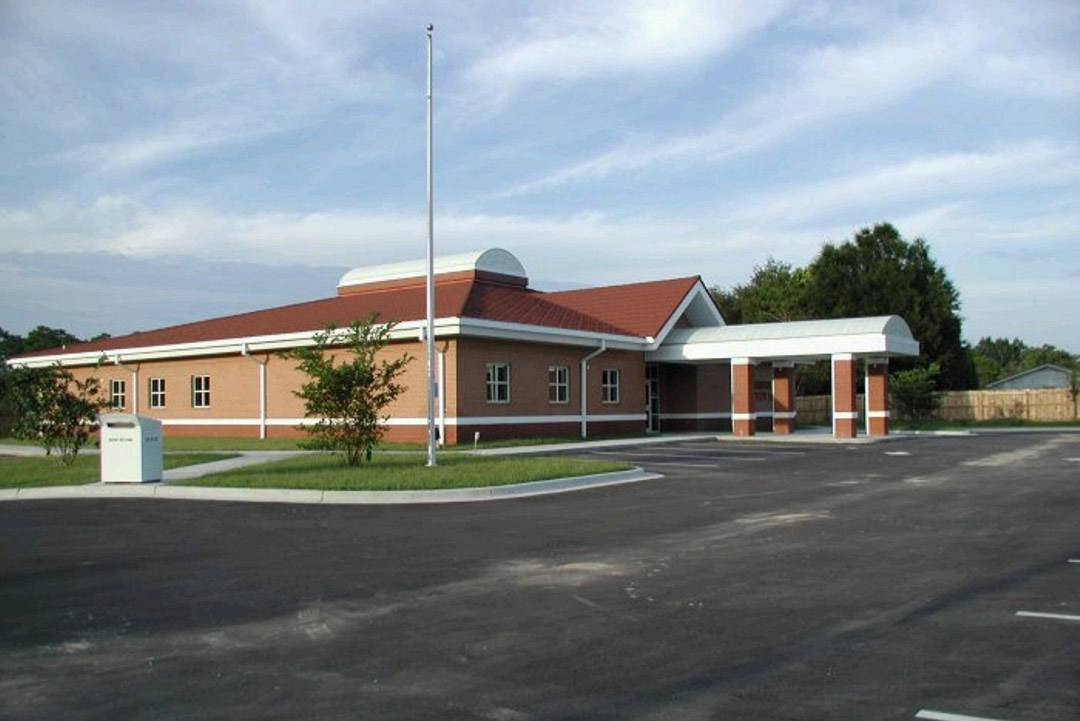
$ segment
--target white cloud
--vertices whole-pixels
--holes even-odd
[[[760,194],[736,200],[738,207],[724,215],[730,222],[741,222],[760,217],[772,217],[779,223],[796,224],[839,212],[869,208],[879,213],[887,212],[899,202],[922,199],[937,203],[946,198],[959,198],[994,190],[1016,191],[1027,188],[1060,186],[1080,181],[1080,151],[1074,146],[1065,146],[1049,141],[1033,141],[1006,146],[995,150],[924,155],[839,178],[806,184],[780,192]]]
[[[969,68],[965,78],[969,84],[994,91],[1052,101],[1067,100],[1080,97],[1080,62],[1063,53],[1049,52],[994,53],[987,55],[979,66]]]
[[[911,23],[894,24],[886,33],[873,35],[869,40],[844,45],[834,44],[815,49],[794,48],[793,66],[786,80],[744,103],[711,127],[701,132],[665,137],[647,133],[615,147],[511,188],[505,195],[518,195],[555,188],[571,183],[602,179],[618,172],[637,171],[660,164],[713,162],[759,149],[827,119],[865,112],[938,82],[965,67],[992,36],[993,30],[975,16],[959,13],[954,16],[928,16]]]
[[[732,48],[750,34],[770,23],[790,4],[790,0],[763,0],[749,4],[736,0],[610,1],[602,2],[544,3],[544,14],[516,24],[494,42],[495,48],[480,55],[464,73],[465,82],[474,87],[468,93],[479,97],[468,104],[498,105],[526,86],[534,83],[575,81],[587,78],[606,78],[628,75],[657,75],[694,65]]]
[[[396,72],[368,59],[379,41],[378,20],[392,7],[389,3],[253,2],[188,8],[182,13],[166,7],[124,9],[104,4],[77,6],[36,3],[20,6],[16,19],[37,41],[17,53],[3,54],[4,89],[20,109],[20,118],[36,117],[59,131],[60,147],[49,155],[51,162],[88,167],[93,171],[128,172],[250,141],[309,123],[332,108],[384,107],[404,94]],[[86,68],[113,64],[130,69],[110,82]]]

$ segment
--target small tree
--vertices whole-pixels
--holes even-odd
[[[934,416],[940,405],[941,396],[936,389],[936,376],[940,368],[935,363],[925,368],[915,368],[890,375],[889,383],[893,404],[900,417],[911,422],[913,426],[917,427]]]
[[[295,394],[304,401],[306,415],[317,419],[315,424],[302,427],[311,437],[305,446],[342,453],[347,466],[359,465],[362,460],[370,461],[373,448],[385,433],[385,422],[389,416],[383,414],[384,408],[406,390],[397,380],[412,358],[406,354],[395,360],[377,360],[378,353],[389,344],[393,323],[377,324],[378,314],[372,313],[366,320],[354,322],[346,331],[332,326],[314,336],[315,346],[288,351],[285,356],[299,361],[298,367],[309,379]],[[344,347],[353,357],[336,365],[333,350]]]
[[[73,463],[80,449],[88,443],[98,427],[97,415],[106,404],[101,397],[100,382],[95,376],[79,381],[68,371],[58,366],[32,369],[22,368],[11,370],[6,379],[10,403],[14,412],[12,431],[14,437],[38,441],[50,456],[55,449],[66,466]]]

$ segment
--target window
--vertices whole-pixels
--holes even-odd
[[[510,403],[510,366],[506,363],[488,363],[486,367],[486,399],[488,403]]]
[[[192,407],[197,408],[206,408],[210,407],[210,380],[209,376],[192,376],[191,380],[192,400]]]
[[[602,403],[614,404],[619,402],[619,371],[616,369],[604,369],[602,372]]]
[[[549,376],[549,402],[560,404],[568,403],[569,399],[569,370],[567,366],[549,366],[548,370]]]
[[[165,378],[149,378],[149,408],[164,408],[166,404],[165,387]]]
[[[110,380],[110,407],[117,409],[123,409],[126,404],[125,381],[121,380]]]

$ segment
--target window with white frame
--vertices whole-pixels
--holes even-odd
[[[210,407],[210,377],[207,375],[191,376],[192,407],[197,408],[206,408]]]
[[[164,408],[166,404],[165,378],[149,378],[149,408]]]
[[[619,369],[604,369],[601,374],[602,398],[602,403],[614,404],[619,402]]]
[[[115,409],[123,409],[126,404],[126,385],[124,380],[117,380],[115,379],[110,381],[109,394],[110,406]]]
[[[566,366],[549,366],[548,370],[549,378],[549,403],[562,404],[568,403],[569,399],[569,368]]]
[[[486,368],[486,399],[488,403],[510,403],[510,365],[506,363],[487,363]]]

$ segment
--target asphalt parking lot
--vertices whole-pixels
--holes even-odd
[[[475,504],[349,507],[144,500],[19,501],[0,504],[0,717],[14,719],[642,719],[998,719],[1002,721],[1073,721],[1080,710],[1080,433],[911,438],[870,445],[809,445],[698,441],[597,451],[665,474],[663,479],[567,494]]]

